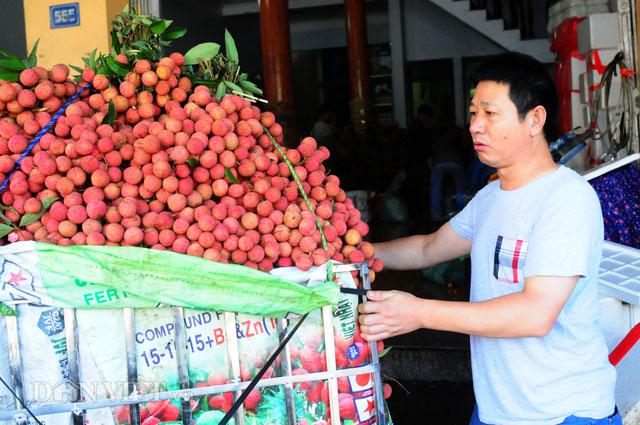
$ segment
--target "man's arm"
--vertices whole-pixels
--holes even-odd
[[[384,261],[385,268],[397,270],[408,270],[426,268],[468,254],[471,249],[471,241],[459,236],[447,221],[437,232],[427,235],[418,235],[394,240],[387,242],[374,244],[376,256]]]
[[[480,336],[499,338],[542,337],[550,331],[575,287],[579,277],[535,276],[526,278],[523,291],[481,302],[456,302],[421,299],[407,293],[398,291],[369,291],[366,296],[370,301],[359,306],[361,329],[364,338],[370,340],[378,340],[424,328],[451,331]]]

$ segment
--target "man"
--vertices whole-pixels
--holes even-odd
[[[592,188],[576,173],[553,162],[546,143],[552,139],[557,110],[555,87],[543,65],[525,55],[508,52],[482,66],[474,76],[475,92],[470,107],[470,131],[475,149],[482,162],[498,170],[499,179],[482,189],[459,214],[433,234],[414,236],[376,245],[376,253],[390,269],[419,269],[471,253],[472,270],[470,303],[421,299],[400,291],[371,291],[366,295],[371,302],[359,306],[363,337],[369,340],[379,340],[425,327],[470,334],[473,381],[477,405],[470,424],[522,425],[581,424],[622,424],[614,404],[615,369],[607,361],[607,349],[599,324],[599,306],[597,298],[597,277],[602,248],[603,226],[599,202]]]

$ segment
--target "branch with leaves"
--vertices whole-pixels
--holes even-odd
[[[115,17],[112,23],[111,40],[112,51],[113,55],[124,54],[131,60],[140,59],[146,59],[154,62],[159,60],[162,56],[162,49],[171,45],[172,41],[185,35],[187,30],[183,28],[171,28],[173,21],[149,15],[141,15],[127,5],[122,12]]]
[[[225,94],[234,92],[260,96],[264,92],[248,79],[248,74],[240,72],[239,57],[235,42],[229,31],[225,28],[225,54],[221,53],[219,44],[211,42],[200,44],[190,49],[185,55],[186,74],[194,84],[201,84],[209,87],[216,92],[216,97],[219,101]]]
[[[59,198],[53,197],[49,198],[46,198],[41,201],[42,206],[39,212],[34,214],[32,213],[26,213],[22,215],[19,224],[16,225],[6,214],[8,212],[16,216],[20,216],[18,213],[12,206],[0,205],[0,239],[13,231],[19,231],[21,227],[25,227],[38,221],[41,217],[51,206]]]
[[[0,49],[0,55],[4,56],[0,60],[0,79],[9,82],[15,82],[19,80],[20,74],[23,70],[37,66],[37,56],[36,56],[39,40],[37,40],[27,58],[23,58]]]

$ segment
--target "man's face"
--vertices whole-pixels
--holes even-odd
[[[469,129],[472,137],[474,149],[478,155],[480,161],[495,168],[503,168],[515,164],[527,151],[527,131],[525,120],[520,120],[516,106],[509,97],[509,85],[490,81],[481,81],[477,86],[470,107],[470,125]]]

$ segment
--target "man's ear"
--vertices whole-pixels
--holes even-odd
[[[544,125],[547,117],[546,110],[543,106],[539,105],[530,110],[527,114],[527,123],[529,130],[531,136],[537,136],[544,133]]]

